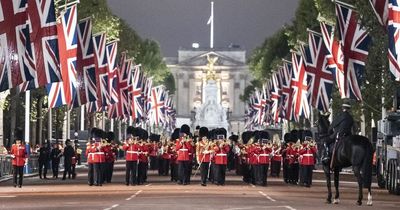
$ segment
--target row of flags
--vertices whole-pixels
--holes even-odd
[[[164,86],[153,87],[152,78],[146,76],[141,70],[141,65],[136,65],[132,59],[128,59],[124,51],[117,62],[118,40],[107,41],[107,33],[92,34],[92,18],[77,19],[77,4],[70,5],[61,12],[58,20],[55,14],[54,0],[0,0],[0,92],[17,87],[23,92],[45,86],[48,93],[48,99],[49,109],[66,105],[70,108],[85,106],[88,113],[105,111],[110,119],[130,120],[136,123],[146,122],[156,125],[160,125],[172,130],[175,124],[175,111],[173,102]]]
[[[250,129],[254,126],[260,126],[269,125],[281,122],[283,118],[290,121],[299,121],[301,117],[309,119],[313,108],[320,110],[325,112],[329,110],[333,87],[336,85],[339,91],[341,98],[349,98],[358,100],[362,100],[361,89],[360,87],[364,77],[365,64],[368,54],[368,48],[370,41],[370,37],[366,29],[361,26],[358,19],[358,15],[352,6],[335,0],[336,24],[338,37],[335,36],[335,26],[320,19],[320,32],[308,30],[308,42],[300,44],[299,50],[291,52],[291,61],[283,60],[281,64],[263,86],[261,90],[256,89],[250,97],[246,117],[246,128]]]

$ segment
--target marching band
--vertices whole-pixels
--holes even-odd
[[[241,137],[234,135],[227,137],[227,131],[223,128],[209,130],[205,127],[200,127],[193,137],[188,125],[184,125],[179,129],[175,129],[170,138],[154,134],[149,135],[147,131],[139,127],[128,126],[127,131],[127,136],[120,147],[114,141],[114,133],[110,132],[107,133],[94,127],[91,132],[91,137],[87,145],[86,152],[88,163],[88,184],[99,186],[106,182],[111,183],[113,168],[119,150],[123,150],[125,154],[126,168],[125,185],[140,185],[147,182],[147,170],[157,170],[160,176],[171,176],[171,181],[184,185],[190,184],[191,177],[200,176],[200,184],[206,187],[208,181],[220,186],[225,185],[225,179],[228,163],[231,162],[237,174],[243,176],[243,181],[247,183],[262,186],[267,186],[268,175],[279,177],[281,168],[283,166],[283,179],[287,183],[310,187],[312,183],[312,175],[316,159],[317,145],[309,133],[300,135],[291,133],[287,134],[282,142],[275,135],[272,139],[267,131],[247,131],[242,133]]]

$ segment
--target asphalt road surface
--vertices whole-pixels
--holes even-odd
[[[261,187],[242,183],[240,177],[228,172],[226,186],[217,186],[209,183],[205,188],[199,184],[199,176],[195,177],[190,185],[183,186],[170,182],[170,178],[156,175],[156,171],[149,171],[148,184],[137,186],[124,186],[124,161],[116,163],[113,182],[99,187],[87,185],[86,169],[79,169],[77,179],[73,180],[50,179],[41,181],[38,177],[25,178],[23,188],[13,188],[11,180],[0,183],[0,209],[108,209],[170,210],[174,209],[185,210],[202,210],[206,209],[237,210],[265,209],[270,210],[290,210],[361,209],[400,209],[400,197],[388,194],[385,190],[377,188],[377,184],[373,184],[373,206],[366,206],[366,189],[362,207],[356,206],[357,188],[351,176],[344,176],[340,186],[340,204],[325,204],[326,192],[325,182],[321,174],[316,174],[312,188],[284,184],[281,178],[268,178],[268,187]]]

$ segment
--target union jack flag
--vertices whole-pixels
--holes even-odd
[[[79,84],[79,94],[77,94],[73,103],[75,107],[85,104],[88,102],[92,102],[97,100],[96,89],[96,78],[94,58],[94,52],[92,38],[92,20],[89,18],[87,18],[79,21],[77,29],[78,33],[78,46],[77,69],[77,73]]]
[[[272,80],[268,80],[266,84],[263,85],[262,92],[261,101],[263,105],[264,103],[263,120],[264,118],[263,123],[270,124],[271,119],[271,85],[270,81]]]
[[[273,122],[277,123],[280,122],[280,109],[281,107],[280,102],[280,98],[282,94],[280,85],[279,80],[279,72],[274,72],[276,73],[273,73],[271,78],[270,81],[271,88],[270,86],[271,94],[271,113]]]
[[[31,27],[30,38],[33,48],[34,53],[36,74],[34,80],[25,82],[20,86],[20,90],[24,91],[37,88],[53,82],[61,82],[61,73],[59,67],[59,63],[57,29],[56,17],[55,13],[54,2],[53,0],[33,0],[29,2],[27,10]]]
[[[380,24],[384,26],[387,26],[388,24],[388,0],[369,0],[370,3],[377,17]]]
[[[307,75],[311,77],[310,86],[310,102],[312,106],[320,110],[324,111],[328,111],[332,92],[334,78],[332,72],[333,68],[329,68],[328,58],[329,54],[323,42],[322,36],[319,35],[315,32],[309,31],[308,42],[308,46],[301,45],[301,51],[306,65],[306,69]]]
[[[116,61],[117,54],[117,50],[118,42],[114,41],[115,42],[108,43],[106,47],[107,56],[108,62],[108,73],[109,85],[110,101],[111,105],[109,105],[107,109],[108,111],[108,115],[110,119],[113,119],[118,117],[118,113],[119,91],[119,67]]]
[[[252,123],[256,125],[262,125],[264,121],[265,113],[265,100],[262,99],[262,92],[256,88],[250,102],[250,106],[251,110],[250,112],[253,117]]]
[[[399,67],[400,59],[399,55],[400,49],[400,33],[399,29],[400,29],[400,6],[398,1],[396,0],[389,0],[389,9],[388,25],[387,29],[389,41],[388,55],[389,61],[389,68],[391,72],[396,78],[397,80],[400,79],[400,65]]]
[[[63,81],[47,85],[47,89],[49,96],[49,107],[52,108],[60,106],[66,104],[71,105],[73,95],[76,94],[77,82],[76,74],[77,48],[78,39],[77,38],[77,7],[78,6],[74,5],[61,12],[61,21],[57,25],[59,52],[60,50],[60,66],[62,78]]]
[[[143,94],[142,92],[143,98],[143,102],[144,112],[147,116],[149,109],[150,111],[150,106],[149,102],[152,88],[152,84],[153,82],[151,77],[144,77],[143,80]]]
[[[150,110],[149,108],[148,118],[150,122],[151,125],[155,125],[157,126],[160,124],[164,124],[165,122],[165,111],[164,107],[165,99],[165,91],[163,86],[156,86],[151,89],[151,91],[149,100],[149,104]]]
[[[281,107],[281,117],[284,118],[289,121],[294,119],[292,109],[292,100],[293,102],[291,85],[292,73],[293,69],[292,67],[292,63],[288,61],[283,61],[283,68],[279,68],[279,76],[280,74],[282,92],[281,99],[282,100]]]
[[[134,71],[132,77],[132,91],[130,91],[130,96],[131,114],[133,121],[137,121],[140,120],[143,115],[142,92],[142,86],[143,88],[142,79],[142,74],[140,70],[140,65],[135,65],[134,67]]]
[[[132,64],[132,60],[127,60],[126,57],[126,53],[122,53],[120,69],[119,76],[119,87],[120,93],[119,95],[120,97],[118,109],[119,116],[123,119],[125,118],[129,118],[130,114],[129,97],[129,82],[131,75],[132,70],[131,68]]]
[[[33,80],[36,76],[34,55],[30,40],[30,31],[28,22],[27,5],[27,0],[1,0],[0,3],[0,92],[17,86],[24,82]]]
[[[293,102],[292,100],[293,111],[294,117],[297,122],[299,122],[301,115],[308,119],[310,115],[310,107],[308,99],[308,92],[310,79],[307,75],[304,62],[302,56],[292,51],[292,61],[293,67],[291,85]]]
[[[165,114],[166,118],[166,123],[165,127],[167,128],[167,131],[172,131],[175,129],[176,117],[176,112],[174,108],[173,97],[173,95],[166,94]]]
[[[101,33],[94,36],[93,37],[94,51],[95,57],[96,75],[97,84],[96,82],[97,92],[97,110],[99,111],[103,110],[106,106],[110,104],[110,95],[108,86],[109,82],[108,77],[107,54],[106,51],[106,35],[105,33]]]
[[[350,8],[336,1],[336,9],[337,23],[339,30],[339,40],[340,40],[344,57],[344,69],[345,81],[344,86],[345,94],[346,98],[354,98],[362,101],[362,98],[360,86],[363,78],[365,67],[365,62],[367,58],[368,54],[368,48],[370,41],[370,37],[366,29],[361,26],[358,22],[357,13]]]

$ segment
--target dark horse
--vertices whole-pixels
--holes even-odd
[[[333,203],[339,203],[339,173],[343,167],[344,168],[352,166],[353,172],[357,179],[359,191],[358,196],[357,205],[361,205],[363,197],[363,186],[368,189],[368,200],[367,205],[372,205],[371,185],[372,173],[372,168],[373,148],[368,138],[357,135],[350,135],[337,142],[335,151],[330,153],[331,154],[330,161],[323,162],[323,169],[327,180],[326,182],[328,190],[328,196],[326,202],[328,203],[332,203],[331,181],[331,170],[334,174],[334,183],[336,191]],[[319,141],[326,142],[326,141],[330,142],[329,127],[330,123],[327,116],[319,114],[318,123],[318,130],[320,138]],[[331,152],[335,146],[335,143],[332,143],[330,147]]]

